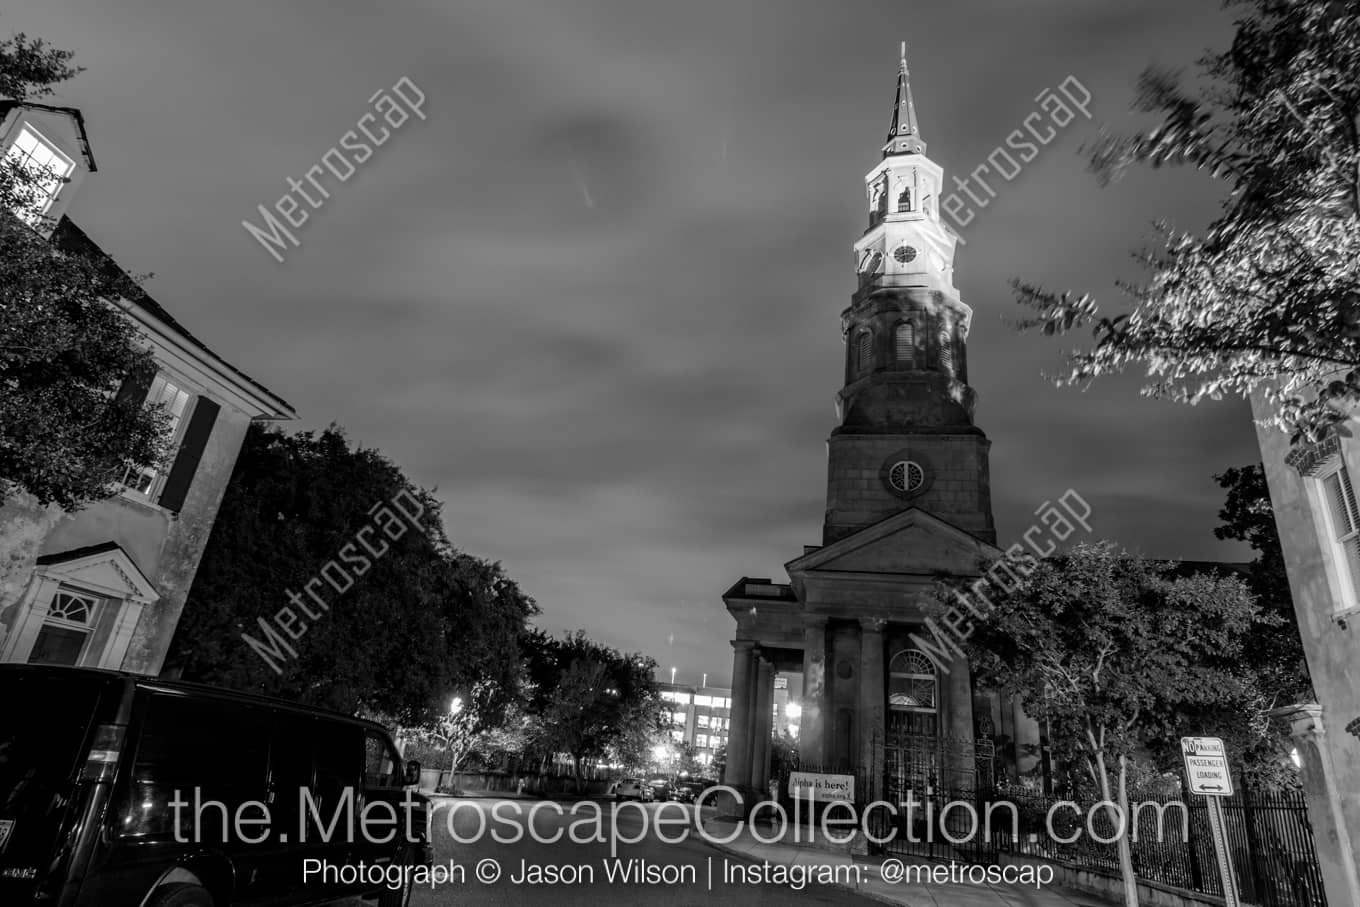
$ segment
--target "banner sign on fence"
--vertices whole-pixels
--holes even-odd
[[[789,792],[796,797],[806,797],[818,802],[841,801],[853,802],[855,794],[855,779],[853,775],[813,773],[809,772],[791,772],[788,782]]]

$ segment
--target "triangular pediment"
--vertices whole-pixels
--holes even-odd
[[[38,562],[38,570],[41,574],[110,598],[150,603],[159,596],[156,588],[126,552],[116,544],[109,543],[104,545],[41,557]]]
[[[867,527],[830,545],[819,548],[787,563],[786,569],[792,579],[812,573],[898,574],[912,575],[969,574],[976,572],[980,564],[1001,556],[1001,549],[923,510],[912,508]]]

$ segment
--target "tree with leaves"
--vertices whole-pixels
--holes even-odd
[[[141,396],[117,393],[129,375],[155,370],[155,362],[116,300],[140,298],[142,291],[136,283],[110,262],[48,240],[49,224],[27,215],[45,183],[55,178],[50,171],[19,165],[8,157],[0,162],[0,501],[27,494],[37,505],[73,510],[87,502],[115,495],[130,468],[162,466],[168,454],[163,440],[168,417],[160,407],[148,407]],[[20,33],[0,42],[0,99],[31,101],[51,94],[53,86],[81,72],[70,64],[72,54]]]
[[[1091,295],[1056,294],[1017,280],[1017,300],[1037,313],[1020,324],[1056,334],[1093,326],[1095,345],[1070,356],[1070,370],[1058,383],[1082,383],[1136,363],[1150,376],[1143,393],[1191,403],[1228,394],[1259,393],[1276,414],[1271,422],[1291,432],[1292,443],[1319,440],[1344,428],[1360,398],[1360,5],[1334,0],[1228,0],[1241,13],[1231,47],[1200,61],[1208,84],[1198,95],[1183,89],[1174,74],[1150,69],[1141,78],[1136,109],[1159,116],[1160,124],[1143,135],[1105,137],[1089,151],[1091,165],[1103,182],[1117,179],[1133,165],[1192,164],[1223,184],[1222,212],[1200,235],[1157,224],[1160,250],[1140,255],[1149,273],[1146,283],[1120,286],[1132,300],[1132,311],[1103,317]]]
[[[537,719],[540,733],[538,744],[549,753],[565,753],[571,756],[578,788],[585,763],[609,756],[626,765],[644,765],[650,757],[650,747],[665,725],[665,709],[654,676],[656,661],[635,653],[625,654],[587,638],[582,630],[558,639],[534,629],[523,640],[526,673],[533,691],[527,710]]]
[[[443,532],[438,501],[413,486],[400,470],[376,450],[352,447],[341,429],[290,434],[252,424],[244,442],[171,645],[166,670],[191,679],[288,698],[349,712],[366,711],[407,727],[430,724],[446,713],[453,695],[463,695],[471,717],[489,724],[520,696],[519,636],[538,608],[499,567],[455,550]],[[259,633],[258,620],[270,621],[311,583],[328,605],[292,645],[298,656],[273,667],[241,637]],[[347,588],[318,578],[337,575],[325,565],[364,553],[355,544],[357,532],[373,525],[373,509],[393,502],[401,493],[422,506],[403,535],[382,534],[383,550]]]
[[[1070,764],[1083,766],[1099,799],[1117,804],[1109,812],[1114,832],[1123,829],[1117,845],[1127,907],[1138,905],[1129,834],[1129,779],[1133,760],[1150,749],[1161,749],[1181,736],[1205,733],[1196,722],[1206,709],[1247,717],[1259,696],[1252,670],[1241,663],[1244,644],[1260,615],[1251,593],[1239,578],[1207,575],[1176,576],[1174,564],[1149,562],[1107,543],[1078,545],[1063,557],[1038,562],[1033,571],[997,598],[990,618],[976,626],[970,641],[970,656],[978,682],[1024,702],[1026,711],[1048,728],[1055,754]]]
[[[1254,636],[1247,641],[1245,655],[1249,662],[1258,666],[1263,691],[1279,706],[1315,700],[1293,608],[1292,596],[1263,466],[1259,464],[1229,469],[1214,478],[1228,492],[1225,504],[1218,514],[1222,524],[1213,531],[1218,539],[1247,542],[1256,553],[1248,568],[1247,579],[1264,613],[1275,615],[1280,619],[1279,629]]]

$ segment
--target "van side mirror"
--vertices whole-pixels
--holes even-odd
[[[404,781],[404,785],[419,785],[421,774],[421,763],[417,760],[411,760],[406,763]]]

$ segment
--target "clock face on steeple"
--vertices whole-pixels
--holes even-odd
[[[893,253],[893,257],[900,263],[908,263],[914,260],[917,256],[917,250],[911,246],[906,244],[896,247]]]
[[[868,276],[875,274],[882,270],[884,258],[881,252],[877,251],[870,251],[863,256],[860,265],[859,272],[861,275]]]

